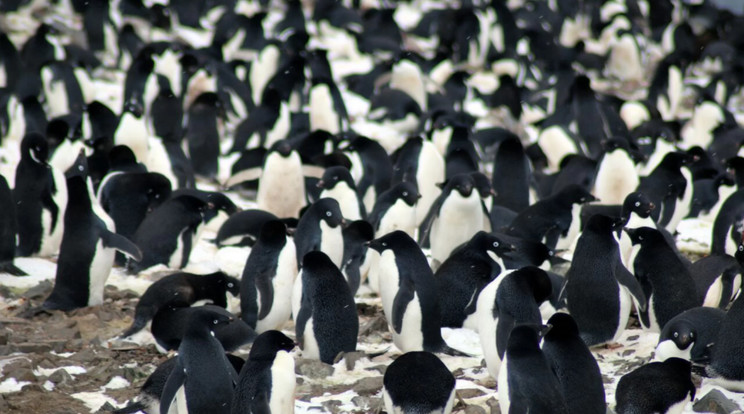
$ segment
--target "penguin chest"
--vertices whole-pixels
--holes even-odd
[[[571,211],[571,222],[567,231],[565,235],[561,235],[556,245],[556,250],[563,250],[570,249],[574,243],[580,231],[580,218],[581,204],[572,204]]]
[[[425,141],[422,146],[418,161],[418,168],[416,172],[416,180],[421,197],[416,205],[416,210],[417,226],[424,219],[435,200],[439,195],[441,191],[437,184],[443,182],[445,177],[445,164],[444,159],[431,142]]]
[[[483,213],[479,196],[474,190],[469,197],[465,198],[457,194],[450,195],[442,205],[439,216],[432,224],[430,240],[432,252],[432,257],[442,262],[446,259],[454,248],[467,241],[479,230],[483,223]]]
[[[691,351],[694,343],[690,343],[685,349],[680,349],[674,341],[670,339],[666,339],[668,340],[661,341],[657,346],[654,353],[655,357],[654,359],[660,361],[664,361],[669,358],[675,357],[684,359],[689,360],[691,359]]]
[[[292,309],[291,301],[286,299],[292,297],[295,278],[297,272],[296,253],[294,244],[290,239],[278,255],[277,264],[276,272],[271,281],[273,288],[273,295],[271,308],[263,319],[258,320],[256,326],[256,330],[258,333],[273,329],[280,329],[290,317]],[[262,307],[262,299],[257,291],[257,296],[259,307],[259,315],[266,312]]]
[[[267,132],[265,147],[270,148],[274,143],[287,137],[287,136],[290,131],[290,110],[288,104],[282,101],[280,109],[279,116],[271,130]]]
[[[394,343],[402,352],[419,351],[423,350],[422,313],[420,304],[418,294],[414,294],[413,298],[402,311],[403,315],[401,328],[399,333],[394,329],[392,329]]]
[[[360,206],[356,191],[350,188],[348,184],[344,182],[339,182],[331,189],[323,190],[320,196],[322,198],[333,198],[338,202],[340,209],[344,218],[348,220],[360,220],[361,218]]]
[[[322,219],[319,224],[320,224],[321,235],[320,250],[327,254],[330,259],[340,269],[343,261],[343,238],[341,226],[331,227],[324,221]]]
[[[673,234],[676,230],[677,225],[690,213],[690,207],[693,195],[693,183],[691,171],[686,167],[681,168],[681,172],[685,179],[686,183],[685,189],[682,197],[675,200],[674,210],[671,219],[665,228]]]
[[[303,334],[302,343],[303,344],[302,353],[304,358],[313,359],[320,359],[320,352],[319,347],[314,330],[313,318],[311,317],[307,320]]]
[[[301,162],[298,153],[294,152],[286,159],[277,153],[270,153],[264,165],[264,170],[259,183],[257,195],[257,202],[259,207],[280,217],[292,217],[297,215],[299,211],[305,204],[305,185]]]
[[[174,250],[171,254],[167,261],[167,267],[176,269],[181,268],[185,252],[184,251],[184,246],[183,239],[185,235],[190,229],[185,227],[179,234],[176,239],[176,245]]]
[[[595,188],[595,196],[600,199],[603,204],[622,204],[626,196],[637,188],[640,181],[636,170],[635,165],[625,151],[617,150],[605,155],[599,167],[597,174]]]
[[[497,340],[496,336],[498,320],[493,314],[497,289],[503,276],[499,276],[498,278],[487,285],[481,292],[477,299],[476,313],[477,325],[477,330],[479,334],[484,357],[489,372],[492,377],[498,379],[501,365],[501,359],[497,347]]]
[[[127,112],[123,115],[119,126],[114,135],[114,141],[116,145],[126,145],[133,151],[136,157],[139,162],[146,162],[148,158],[149,144],[149,134],[147,130],[147,126],[143,117],[139,119]]]
[[[405,232],[410,236],[413,237],[416,229],[416,210],[414,207],[407,204],[402,199],[399,199],[381,216],[378,228],[376,232],[376,237],[380,237],[397,230],[401,230]]]
[[[509,390],[508,381],[508,360],[506,356],[505,357],[501,364],[501,369],[498,374],[498,378],[497,382],[498,386],[498,395],[499,405],[502,413],[508,413],[510,406]]]
[[[99,238],[95,246],[95,253],[91,262],[89,270],[89,293],[88,306],[97,305],[103,303],[104,287],[113,266],[116,250],[111,248],[104,247],[102,242]]]
[[[320,84],[311,89],[309,98],[310,106],[309,110],[310,122],[310,127],[312,131],[320,129],[325,130],[333,134],[339,133],[340,122],[339,117],[335,110],[332,96],[329,87],[324,84]]]
[[[294,358],[290,354],[285,351],[278,351],[271,367],[272,386],[269,404],[272,413],[277,413],[281,414],[294,412],[294,399],[296,383]]]
[[[646,329],[653,332],[660,332],[660,327],[657,318],[656,314],[658,313],[656,309],[658,305],[653,293],[648,297],[648,326],[642,326]]]
[[[722,276],[720,274],[711,284],[708,288],[705,297],[704,302],[702,306],[711,307],[718,307],[721,302],[722,298],[723,286]]]
[[[42,235],[39,256],[47,257],[58,253],[62,240],[64,228],[64,217],[68,201],[68,195],[66,181],[63,173],[55,168],[52,168],[52,175],[56,191],[51,196],[58,209],[56,217],[53,217],[52,213],[46,209],[42,209],[41,224],[42,222]],[[54,227],[51,226],[54,221]]]
[[[394,253],[390,250],[384,250],[379,256],[377,263],[377,272],[375,272],[378,278],[379,292],[383,307],[384,312],[388,321],[392,321],[393,303],[399,287],[399,274],[395,259]]]
[[[627,325],[630,313],[632,301],[631,296],[627,289],[622,286],[618,284],[617,286],[618,290],[619,311],[618,316],[618,320],[614,335],[613,336],[613,341],[617,341],[620,337],[624,330]]]

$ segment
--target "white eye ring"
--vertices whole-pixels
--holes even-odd
[[[218,324],[218,320],[213,320],[213,324],[216,325]]]
[[[326,215],[327,217],[331,217],[332,216],[332,212],[328,211],[326,211]]]
[[[383,242],[381,243],[383,247],[386,247],[387,245],[387,243],[385,242]]]
[[[679,334],[678,332],[674,332],[673,334],[674,338],[676,338],[680,335]]]
[[[739,245],[738,248],[739,251],[744,251],[744,245]]]
[[[499,242],[498,241],[494,241],[493,244],[494,247],[498,247],[499,246]]]
[[[233,287],[233,283],[228,283],[228,287],[232,288]]]
[[[638,202],[635,202],[635,207],[639,207],[640,206],[640,202],[636,201]]]
[[[409,196],[408,195],[408,192],[406,191],[405,191],[401,194],[405,197]]]

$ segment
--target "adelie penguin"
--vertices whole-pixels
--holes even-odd
[[[185,133],[185,138],[188,144],[188,153],[196,174],[211,179],[216,177],[218,170],[218,159],[220,152],[220,143],[222,124],[225,114],[223,104],[216,93],[208,92],[199,95],[189,108],[188,115],[188,121]]]
[[[58,259],[54,288],[43,304],[44,309],[68,310],[88,306],[97,305],[103,302],[104,287],[114,263],[115,251],[120,251],[135,260],[142,260],[142,251],[128,239],[113,232],[114,226],[113,222],[100,208],[92,195],[92,189],[88,179],[86,165],[78,164],[74,174],[66,180],[69,200],[64,219],[66,229],[63,236]]]
[[[432,142],[419,137],[410,138],[394,153],[395,163],[392,171],[393,183],[397,183],[406,181],[415,184],[422,197],[416,207],[417,226],[422,223],[441,192],[439,184],[445,181],[445,162],[443,157]]]
[[[366,213],[363,202],[359,197],[352,177],[349,171],[344,166],[334,166],[326,169],[320,181],[315,185],[322,190],[319,197],[324,198],[334,198],[338,203],[344,218],[350,220],[360,220],[366,217]]]
[[[167,413],[174,402],[179,412],[199,413],[204,412],[229,414],[234,392],[234,387],[238,380],[238,375],[226,357],[223,347],[213,335],[213,329],[217,326],[229,323],[232,318],[206,309],[200,309],[190,316],[186,333],[178,349],[177,362],[165,384],[161,398],[160,413]]]
[[[707,365],[710,361],[713,348],[726,312],[720,309],[708,307],[695,307],[679,314],[666,323],[662,329],[655,351],[655,359],[661,361],[674,357],[685,359],[697,364]]]
[[[248,358],[240,372],[233,399],[231,413],[235,414],[254,413],[290,413],[294,411],[294,396],[296,383],[294,358],[289,353],[295,346],[293,341],[281,332],[274,330],[269,330],[258,336],[252,345]]]
[[[287,228],[283,222],[276,220],[266,221],[262,227],[255,245],[251,249],[243,271],[240,290],[241,302],[241,318],[250,326],[260,333],[273,329],[279,329],[289,320],[291,313],[291,298],[294,281],[297,274],[296,248],[293,239],[287,235]]]
[[[240,292],[240,281],[221,272],[203,275],[180,272],[165,276],[150,285],[140,298],[135,308],[134,319],[131,326],[120,335],[126,337],[134,334],[143,329],[158,311],[168,306],[190,306],[200,300],[210,300],[214,305],[227,308],[227,292],[237,297]]]
[[[0,218],[0,273],[7,273],[16,276],[27,276],[26,272],[19,268],[14,263],[16,244],[17,225],[16,212],[16,206],[12,194],[5,177],[0,174],[0,209],[6,213]]]
[[[367,220],[373,227],[375,231],[375,237],[381,237],[396,230],[402,230],[410,236],[414,238],[417,227],[416,211],[419,200],[421,197],[414,183],[401,182],[379,195],[375,203],[374,207],[368,215]]]
[[[297,250],[297,260],[298,264],[302,263],[302,259],[306,253],[316,250],[324,251],[337,267],[341,268],[343,257],[343,241],[342,226],[345,221],[337,201],[330,198],[322,198],[311,205],[300,218],[294,236],[295,243]]]
[[[445,343],[441,335],[441,313],[432,272],[423,253],[414,239],[401,231],[396,231],[370,242],[369,247],[380,253],[380,258],[369,271],[378,273],[380,295],[385,315],[393,335],[393,341],[398,349],[404,352],[425,350],[431,352],[442,352],[454,355],[463,354],[451,348]]]
[[[744,363],[740,357],[741,351],[744,347],[744,335],[740,328],[744,320],[744,295],[739,295],[730,308],[722,321],[712,349],[710,365],[706,369],[708,375],[718,384],[729,390],[740,392],[744,389]]]
[[[404,354],[395,359],[388,367],[383,378],[383,399],[387,413],[428,413],[449,414],[453,408],[455,396],[455,379],[453,375],[437,356],[429,352],[423,351],[413,351]],[[411,382],[411,377],[415,377],[417,379]]]
[[[351,223],[343,229],[344,247],[343,263],[341,269],[349,285],[353,295],[357,292],[362,281],[371,266],[371,260],[367,259],[368,248],[367,243],[374,239],[374,233],[371,225],[366,220],[358,220]]]
[[[696,392],[695,386],[691,379],[691,362],[678,358],[670,358],[662,362],[651,362],[621,377],[617,385],[615,396],[616,404],[615,411],[619,414],[632,414],[642,412],[656,412],[668,414],[678,414],[683,412],[685,406],[694,399]]]
[[[18,245],[16,251],[17,256],[51,256],[57,253],[60,247],[63,236],[64,218],[68,201],[68,194],[65,177],[61,172],[51,167],[48,163],[48,145],[44,137],[36,133],[30,133],[25,136],[21,144],[21,159],[16,168],[15,183],[12,194],[16,205],[18,225]]]
[[[296,320],[296,336],[305,357],[332,364],[339,353],[356,351],[359,323],[355,302],[350,289],[341,272],[324,252],[312,251],[303,256],[302,269],[302,301]]]

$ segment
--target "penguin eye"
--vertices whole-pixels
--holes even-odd
[[[338,180],[338,178],[339,177],[335,176],[333,178],[334,182],[336,180]]]
[[[232,288],[234,286],[232,282],[231,282],[226,285],[230,288]]]
[[[644,237],[639,235],[638,238],[638,240],[642,241],[643,239],[644,241]]]
[[[217,325],[219,321],[215,319],[214,321],[213,319],[213,324],[216,325]]]
[[[679,334],[678,332],[674,332],[673,334],[674,338],[678,338]]]
[[[387,244],[386,242],[382,242],[381,244],[384,248],[385,246],[386,248]]]
[[[640,202],[636,201],[638,202],[635,202],[635,207],[639,207],[640,206]]]
[[[327,217],[331,217],[332,216],[332,212],[330,211],[326,211],[326,215]]]
[[[694,333],[692,332],[689,334],[690,338],[694,338]]]
[[[739,251],[744,251],[744,245],[739,245],[738,248]]]
[[[81,165],[79,165],[78,168],[79,171],[83,171],[84,169],[85,168]]]
[[[408,192],[406,191],[405,191],[401,194],[405,197],[409,196],[408,195]]]
[[[497,247],[499,246],[499,242],[498,241],[494,241],[493,243],[493,247]]]

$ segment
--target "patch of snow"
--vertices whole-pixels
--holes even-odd
[[[86,367],[78,366],[62,366],[64,367],[46,368],[39,367],[33,370],[35,375],[40,376],[47,376],[47,377],[59,369],[63,369],[69,374],[74,377],[74,376],[83,374],[87,373]]]
[[[119,407],[120,405],[116,400],[102,393],[98,392],[80,392],[72,394],[70,396],[81,401],[89,408],[91,412],[97,411],[104,405],[108,402],[115,407]]]
[[[120,376],[115,376],[105,385],[101,388],[104,390],[113,390],[125,388],[130,386],[132,384],[127,380]]]
[[[22,387],[31,383],[28,381],[18,381],[14,378],[11,377],[6,379],[0,383],[0,394],[7,393],[11,393],[20,391]]]

